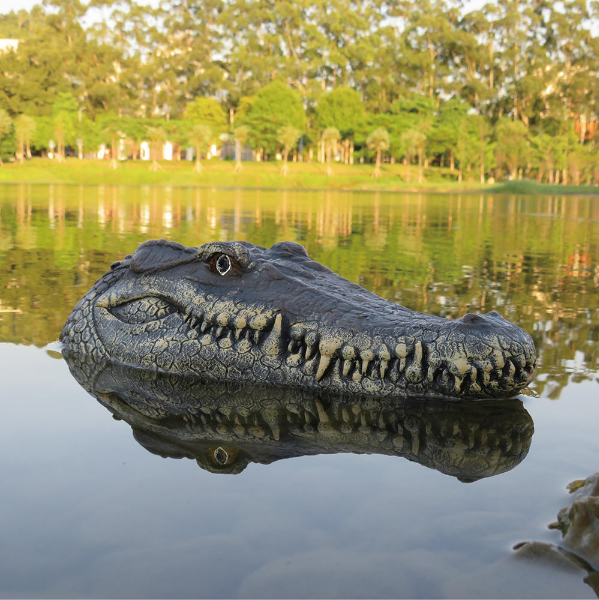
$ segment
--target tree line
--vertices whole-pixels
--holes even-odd
[[[44,5],[0,16],[0,37],[19,40],[18,49],[0,52],[0,153],[16,152],[19,161],[33,151],[45,151],[53,138],[59,160],[67,150],[81,153],[103,143],[114,148],[126,144],[133,159],[142,140],[149,140],[155,149],[167,138],[177,145],[196,147],[196,169],[201,169],[200,157],[216,140],[230,140],[240,169],[241,146],[251,146],[260,159],[283,159],[308,160],[337,161],[373,160],[378,174],[382,160],[405,162],[408,178],[422,180],[425,166],[449,167],[456,177],[532,177],[552,183],[593,183],[599,180],[599,156],[594,146],[597,133],[596,99],[599,40],[592,32],[599,8],[582,0],[526,0],[497,0],[468,13],[451,0],[364,0],[357,2],[302,0],[292,3],[269,0],[165,0],[157,7],[130,0],[44,0]]]

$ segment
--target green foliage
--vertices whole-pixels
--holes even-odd
[[[54,115],[63,114],[67,114],[73,119],[76,115],[78,108],[76,99],[70,93],[66,92],[62,92],[58,94],[56,99],[52,105],[52,112]]]
[[[341,137],[341,135],[338,129],[334,127],[327,127],[323,132],[322,139],[325,144],[325,146],[330,147],[335,146]]]
[[[216,135],[225,134],[228,130],[227,116],[221,105],[215,100],[210,98],[199,97],[187,104],[185,111],[185,118],[194,123],[200,123],[209,126]]]
[[[16,147],[14,135],[13,122],[5,109],[0,109],[0,163],[3,156],[12,155],[14,152]]]
[[[11,130],[13,126],[12,120],[8,114],[4,109],[0,109],[0,138],[8,134]]]
[[[426,143],[426,136],[420,131],[416,129],[410,129],[402,134],[402,140],[403,144],[406,149],[406,153],[408,156],[408,161],[412,157],[419,151],[423,149]]]
[[[168,137],[166,132],[164,128],[159,126],[153,126],[147,128],[147,133],[149,138],[151,142],[157,144],[166,142]]]
[[[31,138],[36,128],[36,122],[32,117],[21,114],[14,121],[14,133],[16,146],[15,150],[18,159],[22,162],[24,159],[25,147],[30,145]]]
[[[198,150],[198,154],[212,144],[214,137],[214,133],[208,125],[204,124],[195,124],[189,134],[189,140]]]
[[[527,156],[528,150],[528,132],[525,126],[522,122],[503,117],[497,123],[495,127],[495,135],[496,141],[495,158],[498,168],[506,167],[509,171],[511,180],[515,177],[518,169],[522,166]]]
[[[246,114],[240,121],[247,126],[250,132],[249,138],[254,148],[264,148],[268,154],[274,154],[279,141],[279,132],[282,127],[289,126],[294,127],[300,134],[306,130],[306,117],[304,108],[299,97],[295,92],[279,81],[276,81],[259,90],[254,100],[250,103]]]
[[[0,106],[13,119],[22,114],[35,118],[34,149],[46,150],[50,138],[70,146],[81,138],[88,150],[107,140],[106,114],[120,120],[119,131],[137,146],[145,135],[147,119],[161,124],[170,140],[183,145],[194,122],[210,126],[216,141],[234,125],[248,127],[247,142],[272,157],[280,144],[277,132],[289,125],[305,134],[303,142],[314,149],[321,132],[332,126],[353,145],[342,145],[346,157],[355,147],[364,154],[368,134],[381,126],[389,132],[389,154],[397,160],[415,152],[436,164],[454,161],[486,171],[496,163],[498,175],[551,177],[559,169],[566,178],[587,178],[594,171],[599,87],[599,36],[593,25],[597,7],[573,0],[564,4],[500,1],[470,12],[444,0],[385,3],[367,0],[358,7],[335,0],[330,3],[260,3],[237,0],[166,0],[156,3],[104,0],[48,0],[39,6],[0,17],[0,37],[19,40],[18,49],[0,53],[2,80]],[[480,137],[480,117],[494,128],[493,136],[485,134],[476,156],[465,139]],[[426,136],[425,146],[416,151],[404,134],[412,129]]]
[[[379,127],[374,131],[370,134],[366,140],[366,144],[369,149],[374,152],[385,151],[389,149],[390,143],[390,139],[388,131],[381,127]]]
[[[363,127],[366,117],[364,106],[360,95],[357,91],[347,87],[339,87],[328,93],[321,96],[318,102],[316,120],[318,127],[322,129],[331,128],[338,130],[343,138],[353,137],[356,131]]]
[[[247,142],[249,135],[249,128],[246,126],[241,126],[234,129],[234,138],[239,141],[242,146]]]
[[[289,150],[295,146],[300,136],[301,132],[290,124],[281,128],[278,133],[277,139],[284,149],[285,154],[287,154]]]

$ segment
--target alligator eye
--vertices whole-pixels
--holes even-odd
[[[242,270],[233,257],[223,253],[216,253],[210,259],[209,264],[210,268],[213,272],[223,276],[241,275]]]
[[[215,467],[224,467],[233,463],[240,452],[236,449],[228,446],[217,446],[209,449],[208,454],[210,459]]]
[[[216,261],[215,265],[218,272],[223,276],[229,272],[231,268],[231,261],[228,256],[222,254]]]

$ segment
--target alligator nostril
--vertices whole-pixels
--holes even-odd
[[[483,319],[480,315],[472,314],[474,313],[469,313],[465,315],[464,315],[461,320],[465,323],[471,324],[481,322],[483,321]]]
[[[488,313],[487,312],[487,316],[493,317],[496,318],[498,317],[502,318],[501,314],[494,310]]]

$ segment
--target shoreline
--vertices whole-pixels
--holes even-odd
[[[35,158],[23,164],[7,162],[0,166],[0,184],[27,185],[66,185],[136,187],[142,186],[210,189],[320,192],[325,191],[369,193],[491,194],[571,196],[599,196],[599,187],[543,184],[528,180],[505,181],[491,184],[482,184],[473,181],[459,182],[450,179],[457,175],[446,169],[431,167],[425,169],[425,180],[421,185],[406,181],[408,168],[402,164],[383,164],[381,178],[374,180],[371,176],[373,165],[333,165],[333,176],[326,176],[326,165],[321,163],[290,163],[288,177],[281,176],[279,163],[244,163],[243,172],[234,173],[232,161],[207,161],[201,174],[193,172],[191,162],[161,162],[159,171],[149,171],[149,163],[141,161],[121,163],[118,169],[112,169],[109,163],[95,160],[67,159],[66,163],[53,163],[47,159]],[[417,176],[417,169],[412,165],[411,172],[412,178]]]

